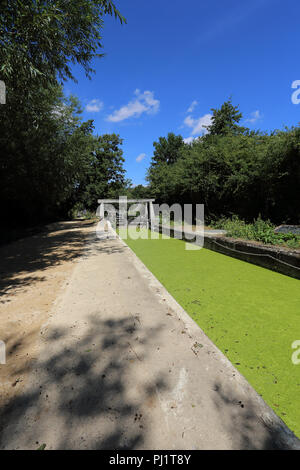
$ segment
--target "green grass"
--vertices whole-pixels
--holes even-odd
[[[300,438],[300,365],[294,365],[291,360],[292,352],[291,344],[300,338],[300,281],[236,259],[205,249],[190,251],[185,250],[185,243],[179,240],[171,239],[148,240],[142,239],[135,240],[129,239],[125,241],[144,263],[220,349],[246,378],[263,398]]]
[[[266,244],[281,246],[285,246],[290,248],[299,249],[300,247],[300,236],[292,233],[274,233],[275,226],[269,221],[263,221],[260,217],[251,223],[247,223],[236,216],[231,217],[233,218],[225,218],[212,222],[212,227],[219,229],[223,229],[227,231],[227,236],[235,238],[240,238],[257,241]]]

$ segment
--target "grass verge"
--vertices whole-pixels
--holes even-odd
[[[227,237],[240,238],[255,241],[265,244],[280,246],[283,246],[294,249],[300,249],[300,236],[293,233],[274,233],[275,227],[270,221],[265,221],[260,218],[253,221],[253,223],[247,223],[235,216],[231,218],[224,218],[212,223],[212,228],[227,230]]]

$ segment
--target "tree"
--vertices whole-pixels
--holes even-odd
[[[213,112],[212,121],[211,125],[205,126],[207,130],[210,135],[225,135],[229,133],[238,134],[244,133],[247,129],[243,127],[238,126],[238,124],[242,118],[242,114],[239,110],[239,106],[233,106],[231,99],[227,100],[229,101],[224,102],[220,109],[216,109],[212,108],[211,111]]]
[[[132,187],[134,186],[129,187],[127,191],[126,190],[126,194],[128,198],[137,199],[151,198],[151,191],[149,187],[150,186],[146,186],[139,184],[139,185]]]
[[[4,105],[1,109],[4,125],[1,130],[0,139],[0,195],[2,202],[2,219],[10,223],[14,221],[25,224],[46,220],[60,213],[67,200],[73,196],[75,182],[82,174],[91,150],[91,135],[93,127],[91,121],[82,124],[80,117],[80,107],[78,102],[74,97],[65,98],[60,87],[53,86],[46,89],[42,89],[38,95],[35,107],[22,110],[16,108],[13,120],[10,105]]]
[[[112,15],[119,19],[121,23],[126,21],[119,12],[111,0],[3,0],[1,4],[0,19],[0,75],[5,81],[24,82],[30,87],[30,81],[38,78],[39,82],[47,83],[57,77],[63,80],[68,79],[75,79],[69,66],[76,63],[82,65],[87,75],[93,71],[90,66],[91,61],[96,57],[102,56],[98,51],[102,46],[101,30],[103,25],[103,16],[107,14]]]
[[[170,165],[176,162],[179,156],[181,148],[183,147],[184,143],[183,139],[181,135],[177,135],[177,136],[173,133],[169,133],[167,137],[160,137],[158,142],[154,142],[153,145],[155,150],[153,154],[152,163],[154,165],[164,163]]]
[[[2,219],[8,223],[31,224],[50,219],[60,214],[67,201],[71,199],[74,191],[76,181],[81,177],[91,152],[91,135],[93,128],[91,120],[82,124],[80,117],[80,105],[74,97],[64,98],[61,87],[52,85],[47,88],[40,89],[36,96],[35,105],[24,109],[12,108],[10,104],[1,107],[1,118],[0,151],[0,195],[2,202]]]
[[[167,203],[175,196],[176,188],[176,179],[174,171],[176,168],[176,162],[180,159],[181,153],[185,145],[185,144],[181,135],[176,135],[173,133],[169,133],[167,137],[160,137],[158,141],[153,143],[154,151],[150,167],[147,172],[146,178],[149,183],[149,191],[153,197],[155,197],[158,201]]]
[[[118,197],[120,192],[127,186],[127,182],[125,178],[125,170],[123,166],[124,161],[122,149],[120,147],[123,142],[119,135],[113,134],[106,134],[95,138],[94,139],[93,147],[90,162],[85,175],[78,189],[78,199],[82,204],[86,208],[93,210],[97,207],[97,200],[101,198]]]
[[[207,135],[195,141],[190,145],[183,145],[179,151],[175,162],[169,165],[164,158],[153,160],[148,171],[148,178],[151,193],[159,202],[174,203],[205,203],[206,220],[237,215],[250,222],[257,218],[261,215],[264,219],[269,219],[276,223],[300,223],[300,127],[273,132],[269,134],[257,131],[253,132],[242,132],[234,126],[234,120],[232,130],[217,134]]]
[[[91,167],[91,156],[96,143],[92,135],[93,127],[92,120],[82,124],[80,116],[80,104],[75,98],[66,99],[58,83],[68,79],[75,79],[70,68],[74,64],[81,65],[89,77],[92,71],[90,64],[95,57],[101,56],[102,40],[101,33],[104,15],[113,15],[122,22],[126,22],[111,0],[2,0],[0,12],[0,79],[5,81],[7,93],[6,106],[0,106],[0,195],[2,203],[2,223],[8,225],[30,225],[65,216],[76,199],[78,191]]]

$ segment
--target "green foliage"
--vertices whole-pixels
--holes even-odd
[[[90,63],[95,57],[99,57],[98,49],[102,47],[101,31],[103,24],[103,18],[105,14],[113,15],[123,23],[125,20],[110,0],[75,0],[71,1],[63,0],[6,0],[1,3],[0,22],[0,73],[4,80],[9,80],[27,82],[38,77],[44,84],[53,79],[58,75],[61,79],[74,78],[69,65],[76,63],[83,66],[88,76],[91,72]]]
[[[63,209],[65,203],[72,196],[75,182],[79,177],[91,150],[91,142],[92,122],[82,123],[80,119],[80,109],[79,104],[75,98],[65,99],[59,86],[52,85],[47,88],[37,90],[35,104],[24,108],[20,108],[10,101],[4,106],[0,106],[0,124],[1,128],[0,143],[0,198],[8,203],[2,205],[2,216],[7,220],[18,217],[23,223],[30,220],[34,224],[41,220],[51,218],[54,213],[60,213]]]
[[[153,165],[165,163],[165,164],[170,165],[174,163],[178,160],[180,154],[180,150],[183,145],[183,138],[179,135],[178,137],[173,133],[169,133],[167,137],[160,137],[158,142],[154,142],[153,145],[155,150],[152,159]]]
[[[69,212],[69,218],[73,220],[79,218],[85,220],[89,220],[94,219],[95,221],[98,220],[97,215],[96,217],[96,212],[92,210],[88,210],[84,208],[84,207],[81,202],[76,202],[76,203]]]
[[[225,135],[229,133],[239,134],[244,132],[248,129],[238,126],[238,124],[242,118],[242,114],[239,110],[238,106],[233,106],[231,98],[222,105],[220,109],[216,109],[212,108],[211,111],[213,112],[212,121],[211,125],[205,127],[210,135]]]
[[[181,136],[177,136],[181,144],[177,149],[176,158],[167,162],[161,150],[157,156],[157,142],[154,143],[155,151],[147,176],[150,190],[159,202],[174,203],[204,203],[207,221],[223,216],[228,217],[235,214],[249,222],[261,215],[263,219],[269,219],[276,223],[300,223],[300,126],[282,131],[275,131],[269,135],[258,132],[249,132],[241,128],[237,128],[235,123],[240,119],[237,109],[227,102],[215,114],[216,118],[209,130],[213,132],[198,139],[189,145],[182,142]],[[231,108],[232,125],[227,125],[222,116],[224,106]],[[168,139],[159,138],[167,149]]]
[[[165,202],[170,202],[175,195],[176,191],[176,176],[174,173],[175,163],[179,161],[181,156],[181,153],[185,145],[182,136],[177,136],[170,132],[167,137],[160,137],[158,142],[153,142],[154,152],[150,167],[147,173],[147,179],[150,183],[149,191],[157,200]]]
[[[124,161],[122,149],[120,147],[122,144],[122,139],[116,134],[106,134],[93,139],[93,147],[88,166],[79,186],[76,192],[76,199],[82,202],[83,207],[92,210],[96,209],[97,205],[98,198],[109,198],[118,197],[120,192],[126,187],[125,172],[123,165]]]
[[[211,223],[211,226],[218,229],[223,229],[227,231],[227,236],[235,238],[240,238],[259,241],[265,244],[278,245],[284,245],[293,248],[300,248],[300,236],[292,233],[274,233],[275,226],[269,220],[265,221],[260,218],[256,219],[253,223],[247,223],[236,216],[231,217],[233,218],[223,218]]]
[[[98,198],[114,196],[125,184],[122,151],[119,146],[122,142],[118,135],[93,136],[93,121],[82,122],[80,104],[75,97],[65,98],[60,87],[54,85],[39,90],[35,106],[30,106],[23,111],[10,104],[0,107],[0,123],[2,130],[0,137],[0,196],[2,201],[9,201],[9,204],[2,204],[2,219],[11,225],[16,223],[30,225],[58,217],[64,217],[77,202],[82,203],[82,208],[95,210]]]
[[[140,184],[134,187],[130,186],[129,189],[128,187],[124,194],[125,195],[129,198],[134,199],[139,199],[152,198],[151,192],[148,186],[145,186]]]
[[[121,23],[125,21],[111,0],[75,0],[71,2],[66,0],[5,0],[1,2],[0,19],[0,79],[5,81],[7,93],[6,105],[0,106],[0,194],[2,205],[2,223],[6,231],[19,226],[31,226],[59,217],[65,217],[84,193],[84,184],[89,184],[89,197],[87,203],[91,206],[92,194],[91,185],[97,186],[97,197],[101,197],[116,188],[120,181],[123,160],[115,156],[111,165],[106,164],[110,158],[109,150],[105,161],[103,147],[101,156],[101,138],[93,136],[93,121],[82,122],[80,104],[75,97],[66,98],[58,81],[75,79],[71,71],[72,64],[80,64],[89,77],[92,71],[90,64],[94,58],[100,56],[99,51],[102,46],[101,34],[105,14],[119,19]],[[90,170],[95,167],[96,174],[92,176]],[[103,162],[95,165],[97,158]]]

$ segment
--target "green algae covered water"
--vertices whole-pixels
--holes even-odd
[[[187,251],[183,241],[160,236],[159,239],[130,239],[125,240],[128,245],[189,314],[207,335],[229,359],[270,406],[299,438],[300,436],[300,364],[293,363],[292,356],[300,358],[300,350],[298,355],[292,345],[296,340],[300,340],[300,281],[271,271],[206,249]]]

